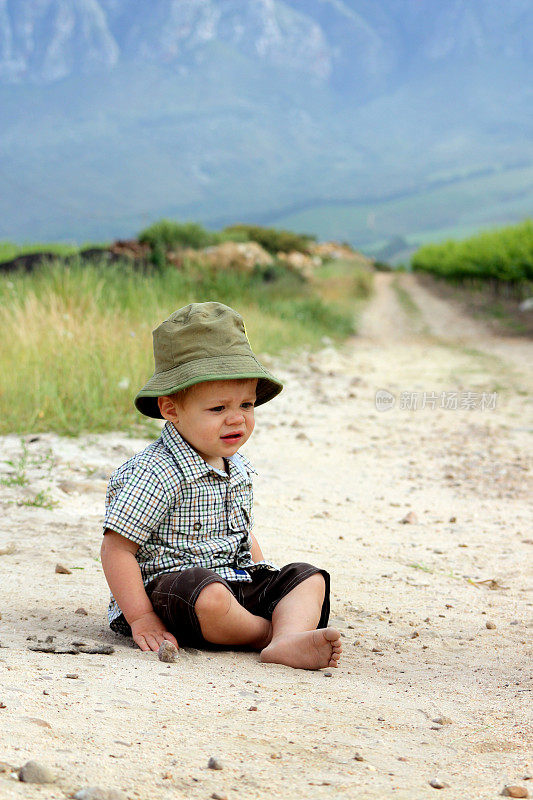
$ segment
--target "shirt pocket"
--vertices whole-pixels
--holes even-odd
[[[174,534],[179,542],[183,545],[186,541],[194,541],[213,537],[224,531],[224,522],[225,510],[223,500],[217,493],[206,491],[205,487],[190,487],[190,491],[187,496],[174,511],[172,518],[172,526]]]

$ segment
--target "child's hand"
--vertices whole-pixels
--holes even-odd
[[[131,623],[131,627],[133,639],[142,651],[157,651],[162,641],[167,640],[171,642],[178,648],[178,643],[173,635],[167,631],[165,625],[155,612],[151,611],[143,615]]]

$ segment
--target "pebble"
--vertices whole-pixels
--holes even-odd
[[[323,673],[324,677],[332,677],[333,675],[334,674],[330,671],[326,671]]]
[[[164,640],[161,644],[158,651],[158,657],[160,661],[167,663],[174,663],[179,656],[178,650],[174,644],[168,640]]]
[[[416,514],[412,511],[410,511],[401,519],[401,523],[406,524],[414,524],[418,523],[418,519]]]
[[[528,790],[524,787],[516,785],[509,785],[505,786],[501,793],[502,796],[508,796],[514,798],[528,798],[529,796]]]
[[[228,795],[224,793],[214,792],[210,795],[213,800],[229,800]]]
[[[432,721],[437,724],[442,726],[445,725],[452,724],[452,719],[446,716],[442,715],[433,719]]]
[[[85,608],[81,607],[80,607],[76,609],[74,613],[78,615],[80,615],[87,616],[88,614],[87,610]]]
[[[253,705],[248,708],[248,711],[257,711],[258,709],[259,708],[255,705]]]
[[[66,654],[71,654],[75,655],[79,653],[78,649],[74,647],[58,647],[53,644],[38,644],[33,645],[29,645],[27,649],[31,651],[47,653]]]
[[[76,647],[79,653],[84,653],[88,655],[109,656],[116,651],[112,644],[98,644],[94,645],[90,644],[83,644],[83,642],[72,642],[73,647]]]
[[[486,628],[490,630],[494,630],[497,627],[495,623],[489,620],[486,623]]]
[[[44,720],[39,718],[29,717],[25,717],[27,720],[44,728],[52,729],[52,726],[48,722]]]
[[[438,789],[443,789],[448,787],[448,784],[436,778],[433,779],[429,781],[429,785],[433,788]]]
[[[60,574],[72,574],[72,571],[66,567],[58,563],[57,562],[55,569],[55,573]]]
[[[216,757],[210,757],[207,765],[209,769],[216,770],[221,770],[223,769],[223,765],[221,761],[221,760]]]
[[[23,765],[18,771],[19,781],[30,783],[37,783],[41,784],[48,783],[53,783],[56,779],[54,773],[45,765],[36,761],[30,760]]]
[[[359,753],[357,752],[354,756],[354,760],[360,762],[364,761],[364,757]]]
[[[73,796],[74,800],[127,800],[126,795],[121,791],[112,789],[110,790],[101,789],[100,787],[92,786],[88,787],[85,787],[77,791]]]
[[[76,673],[67,673],[65,676],[66,678],[71,679],[78,679],[79,677],[80,676]]]

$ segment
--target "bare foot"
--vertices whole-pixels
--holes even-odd
[[[262,662],[282,664],[296,668],[309,669],[320,669],[326,667],[337,667],[342,649],[339,632],[333,628],[327,628],[310,631],[283,634],[273,639],[269,645],[262,650],[260,658]]]

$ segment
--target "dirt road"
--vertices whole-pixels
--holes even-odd
[[[0,798],[63,798],[86,785],[121,790],[132,800],[221,797],[326,800],[341,798],[496,798],[507,783],[533,788],[531,763],[532,546],[530,457],[533,426],[531,395],[533,343],[495,337],[417,284],[414,275],[376,274],[376,293],[360,320],[360,334],[339,351],[327,346],[319,353],[271,365],[287,387],[276,400],[257,410],[257,428],[245,451],[256,467],[256,534],[266,554],[279,564],[304,559],[324,566],[332,573],[332,623],[342,631],[344,651],[341,667],[330,675],[262,664],[254,653],[183,651],[179,664],[162,665],[154,654],[144,655],[105,628],[106,586],[98,559],[106,478],[114,467],[146,443],[120,434],[66,440],[50,435],[28,438],[27,485],[19,485],[21,444],[16,436],[2,439],[4,488],[0,543],[0,643],[2,745],[0,749]],[[26,648],[50,635],[59,647],[75,641],[113,644],[113,655],[40,654]],[[55,772],[57,783],[42,786],[18,783],[9,772],[29,759],[41,760]],[[206,769],[210,755],[222,759],[223,770]],[[57,561],[70,568],[72,574],[55,574]],[[58,503],[51,509],[35,507],[49,499]],[[430,781],[448,785],[439,791]]]

